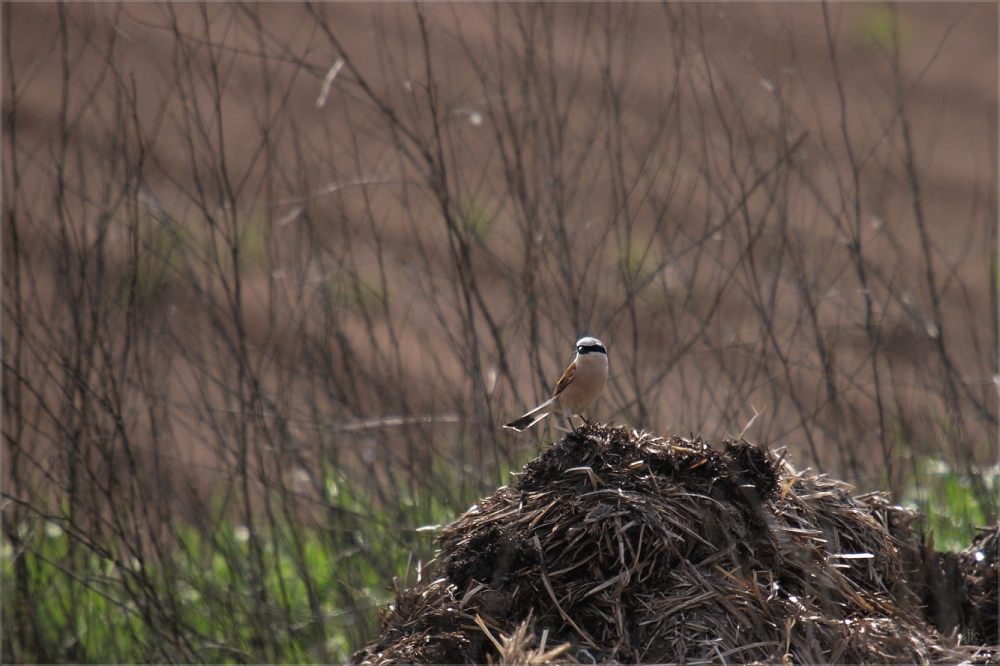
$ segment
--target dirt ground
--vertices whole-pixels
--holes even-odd
[[[861,370],[870,347],[856,314],[862,308],[856,277],[844,272],[851,242],[821,219],[824,204],[853,213],[841,197],[853,191],[847,160],[863,166],[857,231],[894,297],[879,306],[886,356],[895,380],[915,385],[935,337],[924,332],[930,297],[923,290],[910,184],[898,140],[879,137],[900,132],[892,114],[904,105],[919,170],[922,214],[947,291],[942,306],[958,374],[978,393],[990,393],[995,369],[983,366],[995,331],[988,276],[995,257],[998,85],[996,4],[926,3],[901,5],[896,20],[879,4],[830,5],[828,22],[821,4],[706,3],[697,5],[558,5],[518,25],[517,11],[485,5],[426,4],[427,29],[435,35],[430,60],[440,72],[439,104],[455,117],[475,118],[496,101],[483,99],[471,61],[494,48],[516,50],[520,30],[554,25],[547,64],[573,84],[569,132],[586,126],[587,108],[609,108],[600,57],[604,27],[621,61],[611,60],[626,87],[618,110],[634,155],[662,121],[680,70],[696,103],[682,113],[707,119],[670,135],[675,198],[667,207],[675,239],[698,234],[718,211],[700,198],[713,170],[731,159],[763,169],[796,139],[804,173],[813,168],[816,199],[788,212],[789,224],[818,241],[805,254],[829,297],[819,314],[849,383],[870,390]],[[59,127],[66,125],[80,199],[100,202],[118,119],[108,89],[113,83],[134,94],[136,116],[151,135],[142,175],[143,190],[176,218],[200,214],[193,193],[232,201],[252,219],[261,212],[282,229],[303,214],[315,221],[310,242],[332,248],[330,261],[355,262],[361,280],[370,280],[382,256],[399,326],[367,331],[361,319],[343,325],[358,346],[394,345],[401,358],[390,383],[408,387],[414,411],[440,409],[455,392],[469,391],[468,369],[442,331],[455,322],[449,306],[409,309],[441,285],[412,279],[406,265],[418,246],[429,265],[448,256],[431,200],[406,199],[406,191],[321,194],[334,183],[400,178],[386,132],[357,105],[359,75],[388,100],[405,100],[412,82],[404,73],[421,71],[420,25],[410,8],[394,4],[340,3],[317,6],[350,62],[322,109],[315,102],[337,53],[306,6],[294,4],[210,5],[17,3],[5,6],[4,99],[4,127],[5,187],[11,192],[14,159],[19,179],[15,207],[27,222],[19,241],[30,261],[42,304],[58,299],[50,250],[59,196],[51,188],[61,153]],[[568,353],[562,339],[586,327],[611,340],[619,373],[602,409],[605,419],[715,436],[748,422],[749,404],[769,405],[761,435],[776,445],[806,448],[794,421],[809,411],[830,420],[814,375],[786,380],[807,405],[795,413],[788,398],[763,389],[770,368],[741,380],[726,373],[751,361],[730,351],[759,341],[758,314],[738,288],[725,290],[713,326],[686,355],[671,346],[679,331],[661,325],[657,302],[630,319],[620,307],[622,290],[605,286],[618,278],[622,242],[615,222],[603,230],[588,260],[599,268],[556,294],[573,300],[572,309],[542,319],[546,352],[535,361],[518,354],[499,394],[503,412],[512,412],[544,392]],[[519,294],[500,286],[515,263],[505,261],[515,242],[509,191],[497,183],[502,149],[471,122],[449,140],[463,147],[456,182],[481,186],[484,209],[503,209],[491,232],[488,259],[475,258],[492,308],[512,345],[528,336]],[[609,173],[611,160],[582,157],[565,212],[552,203],[539,214],[580,219],[583,240],[591,220],[622,219],[621,190]],[[246,272],[244,319],[263,347],[275,337],[274,276],[315,269],[294,248]],[[210,336],[184,291],[164,289],[150,307],[184,321],[174,332],[183,347]],[[361,384],[351,415],[370,416],[405,407],[400,402],[371,406],[386,395],[375,382]],[[827,426],[806,458],[847,474],[860,466],[833,451]],[[870,404],[851,404],[865,450],[878,446]],[[887,54],[896,24],[903,52],[901,97],[891,93],[893,61]],[[182,393],[199,374],[197,361],[176,359],[172,389]],[[920,388],[902,392],[898,409],[926,422]],[[183,111],[195,108],[212,120],[208,135],[193,139]],[[654,248],[658,227],[639,202],[632,213]],[[742,391],[740,411],[717,403],[718,387],[733,385]],[[67,14],[73,61],[62,60],[60,12]],[[775,311],[793,318],[803,304],[777,295]],[[698,38],[684,42],[663,30],[664,16]],[[60,116],[64,98],[72,109],[90,99],[85,91],[98,90],[85,114]],[[201,43],[216,43],[222,69],[212,70]],[[720,236],[719,264],[741,255]],[[235,189],[213,177],[222,155]],[[270,52],[269,77],[262,77],[258,47]],[[262,140],[265,118],[279,118],[272,137]],[[416,105],[405,120],[420,129],[425,121]],[[632,156],[621,168],[642,175],[641,159]],[[543,183],[549,175],[531,168],[528,183]],[[289,397],[311,389],[288,383]],[[197,453],[187,452],[208,465],[215,454]],[[556,285],[562,277],[554,269],[543,277]],[[832,63],[827,32],[839,47]],[[351,216],[379,221],[366,229]],[[180,34],[188,35],[187,50],[176,48]],[[714,165],[698,163],[696,156],[713,155]],[[853,156],[840,139],[851,134]],[[212,110],[212,86],[222,94]],[[305,214],[296,203],[312,197]]]

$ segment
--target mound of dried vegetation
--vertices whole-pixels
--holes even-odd
[[[359,663],[651,663],[843,662],[852,663],[989,661],[997,652],[944,638],[923,619],[921,600],[908,586],[901,557],[912,516],[876,495],[853,499],[850,486],[809,473],[799,473],[764,449],[739,441],[712,447],[700,440],[665,439],[616,427],[589,426],[569,436],[527,465],[515,484],[480,502],[441,533],[438,563],[411,588],[397,590],[395,606],[384,619],[380,639],[354,656]],[[982,592],[996,582],[996,535],[990,544],[993,567],[983,577]]]

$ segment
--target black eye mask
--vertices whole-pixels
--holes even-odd
[[[587,345],[577,347],[577,351],[580,355],[591,353],[599,353],[606,354],[606,350],[603,346],[599,345]]]

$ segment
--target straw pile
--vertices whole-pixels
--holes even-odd
[[[739,441],[712,447],[700,440],[664,439],[620,428],[594,425],[567,437],[527,465],[517,483],[478,503],[440,534],[441,551],[434,574],[397,593],[378,640],[354,656],[357,663],[644,663],[851,662],[855,663],[988,661],[997,653],[946,641],[921,618],[918,599],[906,586],[899,554],[901,541],[889,534],[890,521],[897,531],[911,518],[876,495],[854,500],[847,485],[808,473],[799,473],[764,449]]]
[[[998,593],[1000,586],[998,578],[998,558],[1000,547],[1000,526],[987,530],[982,530],[970,546],[960,554],[959,559],[965,585],[964,609],[964,617],[970,641],[991,645],[1000,644],[1000,617],[998,617]]]

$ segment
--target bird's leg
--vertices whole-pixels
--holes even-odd
[[[574,434],[578,434],[577,428],[573,422],[572,417],[572,415],[567,415],[566,417],[572,429]]]

